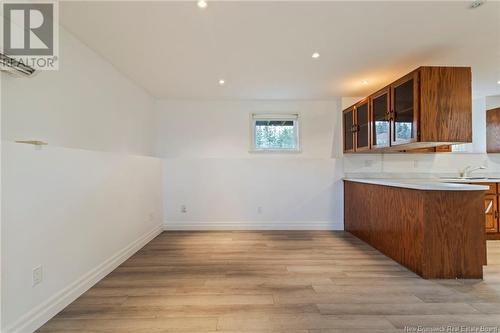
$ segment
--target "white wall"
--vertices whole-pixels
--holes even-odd
[[[352,154],[344,157],[344,169],[347,176],[367,176],[386,177],[390,176],[401,177],[415,177],[419,178],[423,177],[427,178],[431,177],[448,176],[458,177],[459,171],[468,166],[479,166],[484,165],[488,169],[476,171],[474,175],[480,175],[498,177],[500,176],[500,154],[462,153],[411,154],[398,154],[389,153],[385,154]]]
[[[331,158],[339,149],[341,140],[339,128],[339,101],[186,101],[162,100],[157,102],[157,154],[164,159],[164,202],[166,227],[174,229],[210,229],[225,228],[248,229],[329,229],[342,227],[342,160]],[[301,152],[297,154],[278,154],[250,153],[249,116],[254,112],[300,113]],[[186,205],[187,213],[181,213],[181,205]]]
[[[341,106],[342,110],[344,110],[349,107],[356,103],[365,97],[342,97],[341,100]]]
[[[479,153],[486,153],[486,107],[485,98],[477,98],[472,100],[472,131],[473,133],[472,142],[466,150],[470,152]]]
[[[488,110],[500,107],[500,95],[495,95],[497,96],[490,96],[486,97],[486,110]]]
[[[2,139],[2,217],[1,239],[2,332],[31,332],[59,311],[107,273],[162,230],[162,159],[138,155],[150,155],[153,149],[153,99],[104,60],[61,28],[60,35],[60,71],[42,72],[30,79],[1,75]],[[39,151],[31,146],[13,143],[17,139],[37,139],[46,141],[50,144]],[[32,268],[43,265],[43,282],[32,288]]]
[[[28,332],[54,315],[131,254],[160,232],[162,215],[161,160],[152,157],[138,156],[48,146],[39,151],[31,146],[3,142],[2,149],[2,301],[3,332]],[[43,265],[43,282],[32,288],[32,268]]]
[[[62,28],[60,28],[60,66],[58,71],[45,71],[32,78],[16,78],[9,75],[2,75],[2,140],[13,141],[21,139],[36,139],[46,141],[50,144],[56,146],[148,155],[152,154],[153,127],[152,98],[95,53]]]

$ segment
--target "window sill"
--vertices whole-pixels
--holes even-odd
[[[249,153],[254,154],[254,153],[259,154],[298,154],[302,153],[301,149],[293,149],[287,150],[279,149],[273,150],[269,149],[263,150],[256,149],[253,149],[249,150]]]

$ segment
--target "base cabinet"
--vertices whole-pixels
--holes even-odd
[[[485,227],[486,233],[498,233],[498,203],[496,195],[485,195],[485,219],[486,217]]]
[[[500,198],[499,185],[498,183],[491,183],[487,184],[481,183],[475,183],[478,185],[485,185],[489,186],[489,190],[485,191],[484,201],[485,223],[485,228],[486,234],[487,239],[497,240],[500,239],[500,221],[499,202]]]
[[[426,191],[346,181],[344,183],[344,216],[345,230],[369,244],[381,252],[424,278],[433,279],[482,278],[483,266],[486,262],[486,248],[483,203],[485,194],[481,191]]]

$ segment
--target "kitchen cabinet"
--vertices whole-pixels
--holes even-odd
[[[354,107],[349,108],[343,111],[343,136],[344,148],[344,152],[355,152],[355,134],[354,136],[355,130],[355,116]]]
[[[498,201],[496,195],[486,195],[484,200],[485,204],[485,216],[486,220],[485,227],[486,233],[498,233]]]
[[[427,148],[418,148],[406,150],[405,150],[401,152],[412,153],[426,153],[445,152],[452,152],[452,148],[451,145],[442,145],[444,146],[439,146]]]
[[[442,146],[438,146],[434,148],[436,152],[452,152],[452,148],[451,145],[444,145]]]
[[[390,88],[386,87],[373,95],[369,100],[370,102],[370,109],[371,119],[370,123],[371,129],[371,145],[372,149],[386,148],[390,146],[390,112],[391,108],[390,103]]]
[[[487,152],[490,153],[500,153],[500,108],[494,108],[496,109],[487,110],[486,115],[486,120]]]
[[[499,202],[500,196],[498,183],[474,183],[480,185],[487,185],[489,188],[489,190],[485,191],[484,201],[485,221],[485,226],[486,234],[487,239],[500,239],[500,221]]]
[[[362,152],[370,149],[370,133],[369,110],[369,103],[368,99],[365,100],[360,102],[354,107],[355,115],[355,120],[354,133],[356,145],[355,151]]]
[[[436,147],[464,143],[470,143],[472,139],[472,114],[471,69],[467,67],[420,67],[390,84],[386,87],[360,101],[344,111],[344,139],[348,140],[344,145],[344,152],[348,153],[363,152],[382,152],[386,151],[407,152],[417,149],[431,148],[428,152],[441,152]],[[366,118],[364,113],[368,110],[368,126],[365,126]],[[352,112],[353,116],[345,119],[346,115]],[[357,141],[351,146],[351,140]],[[352,125],[346,120],[352,120]]]
[[[486,261],[486,248],[483,206],[484,192],[480,190],[461,191],[449,190],[433,190],[404,188],[396,185],[385,185],[359,182],[346,179],[344,183],[344,224],[345,230],[367,243],[382,253],[424,278],[429,279],[482,278],[483,266]]]
[[[418,72],[413,72],[397,81],[391,85],[391,108],[390,112],[391,128],[391,146],[405,144],[417,141],[417,132],[419,123],[418,82]]]

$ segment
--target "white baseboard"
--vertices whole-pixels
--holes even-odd
[[[102,263],[71,284],[66,287],[43,303],[32,309],[18,320],[4,329],[3,333],[22,333],[33,332],[40,327],[59,312],[94,285],[126,260],[163,231],[163,227],[160,225],[143,235],[123,249],[119,251]]]
[[[343,223],[324,221],[302,221],[298,222],[292,221],[227,221],[223,222],[203,221],[166,221],[164,224],[164,230],[344,230]]]

